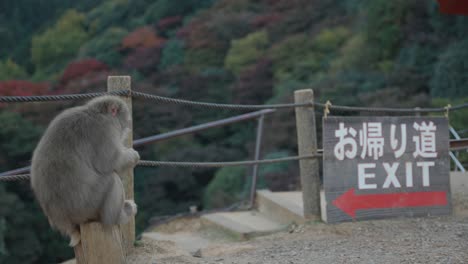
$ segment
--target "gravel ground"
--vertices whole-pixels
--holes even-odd
[[[197,257],[189,256],[183,252],[177,252],[174,245],[168,242],[146,241],[145,245],[137,249],[140,261],[133,263],[225,263],[247,264],[266,263],[277,264],[347,263],[468,263],[468,216],[450,216],[448,217],[403,219],[372,221],[331,225],[316,223],[295,227],[288,232],[284,232],[244,242],[227,243],[223,245],[219,245],[215,253],[205,250],[207,256]],[[146,253],[148,258],[140,258]]]
[[[292,226],[289,231],[282,232],[267,236],[259,237],[249,241],[239,242],[219,239],[214,246],[203,249],[199,252],[191,253],[178,249],[172,242],[164,241],[156,241],[146,238],[141,241],[129,263],[136,264],[173,264],[258,264],[287,264],[340,263],[439,263],[468,263],[468,197],[455,196],[453,200],[454,208],[454,214],[450,216],[418,218],[400,218],[384,220],[367,221],[329,225],[319,222],[315,222],[298,226]],[[190,223],[183,223],[184,226],[190,226]]]
[[[298,227],[293,233],[277,234],[250,242],[257,246],[254,250],[242,252],[228,256],[217,262],[210,259],[200,263],[237,263],[241,264],[268,263],[292,263],[297,264],[326,263],[468,263],[468,217],[445,217],[429,219],[401,219],[341,224],[333,226],[326,226],[319,224]]]

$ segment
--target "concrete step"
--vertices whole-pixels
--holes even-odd
[[[302,224],[306,222],[303,212],[302,192],[298,191],[294,192],[272,192],[268,190],[258,190],[257,193],[256,205],[259,211],[260,212],[265,215],[269,218],[279,222],[286,225],[291,223]]]
[[[251,238],[255,236],[263,235],[273,233],[284,229],[288,226],[272,220],[268,216],[256,211],[244,211],[242,212],[228,212],[208,214],[201,217],[202,222],[206,227],[219,229],[226,232],[235,238],[243,240]]]

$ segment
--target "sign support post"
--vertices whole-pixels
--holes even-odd
[[[300,170],[301,186],[302,188],[304,217],[308,218],[315,217],[320,218],[320,189],[319,166],[319,161],[315,157],[314,159],[299,160]],[[312,104],[310,107],[295,107],[297,132],[298,140],[298,151],[300,156],[307,155],[315,155],[317,152],[316,125],[314,108]],[[314,101],[313,89],[295,90],[295,103],[305,103]]]

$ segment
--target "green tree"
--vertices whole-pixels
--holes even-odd
[[[27,77],[27,74],[25,70],[20,66],[10,59],[5,60],[4,62],[0,61],[0,81],[4,80],[19,79],[23,79]]]
[[[75,10],[71,9],[64,13],[58,20],[55,25],[39,35],[33,37],[31,51],[32,60],[37,71],[55,64],[62,64],[76,55],[80,47],[89,37],[85,23],[85,16]]]
[[[274,46],[268,52],[273,62],[273,72],[275,80],[280,82],[287,81],[289,82],[294,81],[301,81],[308,80],[313,73],[321,69],[321,58],[323,57],[321,53],[316,51],[314,44],[311,40],[311,37],[304,34],[299,34],[290,36]]]
[[[89,57],[95,58],[98,60],[104,62],[109,65],[114,66],[118,66],[121,61],[121,54],[118,49],[120,44],[122,40],[128,33],[128,31],[122,28],[114,27],[108,29],[101,34],[98,34],[93,38],[88,41],[80,48],[79,55],[80,58]]]
[[[161,60],[159,65],[159,69],[163,70],[169,68],[170,66],[182,64],[184,61],[184,45],[183,41],[176,39],[171,39],[166,43],[164,48],[162,51],[162,55]]]
[[[467,124],[466,119],[468,115],[468,110],[467,108],[459,110],[450,112],[449,117],[449,122],[452,127],[457,131],[463,133],[459,135],[463,138],[466,138],[468,134],[466,124]],[[468,102],[468,97],[461,97],[454,99],[440,98],[436,98],[432,100],[432,105],[435,107],[444,107],[450,104],[453,106],[461,104]],[[464,151],[460,151],[456,154],[459,160],[462,164],[468,164],[468,152]],[[455,165],[451,160],[450,162],[454,165]]]
[[[247,171],[244,167],[225,167],[218,170],[215,175],[212,181],[208,185],[205,190],[203,196],[203,204],[205,208],[218,208],[227,206],[239,201],[242,197],[244,189],[246,175]]]
[[[253,64],[261,57],[266,54],[266,49],[269,45],[268,34],[266,31],[259,31],[250,34],[245,37],[241,39],[236,40],[232,40],[231,46],[225,59],[225,68],[237,74],[244,68]]]
[[[73,255],[65,240],[61,235],[51,229],[46,218],[42,213],[38,205],[34,202],[34,198],[30,188],[28,182],[16,182],[10,183],[0,183],[0,263],[54,263],[66,260]],[[15,113],[3,111],[0,115],[0,121],[2,125],[0,129],[0,171],[16,168],[25,165],[24,161],[30,160],[32,151],[36,145],[43,128],[37,126]],[[2,241],[5,243],[2,248]]]
[[[382,0],[371,0],[366,2],[365,6],[366,10],[366,25],[365,29],[366,37],[370,44],[371,44],[370,49],[377,61],[387,60],[396,54],[397,51],[402,40],[403,34],[401,28],[402,27],[407,10],[409,1],[405,0],[396,0],[392,1]]]
[[[340,48],[343,43],[348,37],[350,33],[348,29],[342,26],[337,26],[339,27],[327,29],[327,28],[323,30],[315,37],[313,41],[314,45],[314,48],[320,51],[325,52],[336,52]]]
[[[185,52],[185,58],[184,63],[187,68],[194,72],[200,72],[207,69],[212,68],[217,68],[223,65],[223,54],[220,50],[205,48],[189,49]]]
[[[366,52],[367,44],[365,37],[363,33],[357,33],[345,41],[339,50],[339,54],[330,64],[330,71],[335,72],[342,70],[354,70],[364,68],[369,66],[368,63],[371,59],[368,53]]]
[[[467,70],[468,72],[468,66],[465,59],[468,57],[468,39],[463,41],[455,43],[449,46],[441,56],[435,66],[434,74],[430,83],[431,87],[431,95],[438,97],[443,97],[458,98],[462,96],[468,96],[468,89],[465,88],[468,81]]]
[[[184,15],[194,11],[199,8],[208,7],[214,0],[186,0],[182,1],[162,0],[158,0],[156,1],[152,1],[153,3],[146,7],[146,11],[144,15],[145,22],[151,23],[165,17],[169,16]]]

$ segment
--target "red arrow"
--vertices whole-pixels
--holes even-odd
[[[354,219],[357,211],[355,210],[372,209],[395,208],[430,206],[443,206],[447,205],[447,197],[446,192],[423,192],[401,193],[379,194],[373,194],[355,195],[354,188],[352,188],[333,201],[333,205],[339,208]]]

